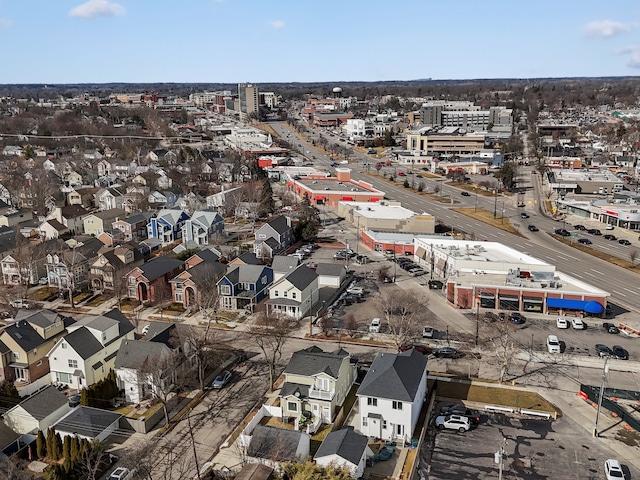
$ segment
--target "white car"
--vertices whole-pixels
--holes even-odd
[[[371,333],[380,333],[381,323],[381,319],[379,318],[373,318],[371,322],[369,329],[370,334]]]
[[[144,326],[142,330],[142,335],[147,335],[150,329],[150,324],[148,324]]]
[[[425,338],[433,338],[434,336],[434,328],[430,326],[424,326],[423,328],[422,337]]]
[[[579,318],[573,318],[571,321],[572,327],[573,329],[580,330],[584,330],[586,327],[583,321]]]
[[[110,475],[107,480],[129,480],[136,474],[136,469],[130,470],[124,467],[117,467]]]
[[[435,422],[437,428],[441,430],[446,429],[451,429],[456,430],[461,433],[468,431],[471,427],[471,423],[468,417],[459,415],[449,415],[445,416],[438,416]]]
[[[357,286],[351,286],[347,288],[346,291],[349,294],[357,295],[361,295],[365,292],[364,291],[363,287]]]
[[[620,464],[617,460],[613,459],[609,459],[605,461],[605,474],[607,480],[618,480],[626,478]]]
[[[556,322],[557,326],[557,328],[561,329],[565,329],[569,328],[569,323],[566,318],[562,317],[558,317]]]

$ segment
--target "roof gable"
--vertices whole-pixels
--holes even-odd
[[[68,398],[53,385],[48,385],[43,389],[35,393],[26,399],[20,402],[19,406],[37,420],[41,420],[47,417],[67,403],[68,403]]]
[[[313,376],[323,372],[336,380],[339,376],[340,368],[344,359],[349,357],[348,352],[341,350],[334,352],[325,352],[317,347],[312,347],[294,352],[287,366],[284,371],[285,374],[290,374],[306,376]]]
[[[427,365],[426,357],[414,349],[398,354],[386,353],[379,353],[376,357],[357,392],[358,396],[368,396],[410,402],[414,401]]]

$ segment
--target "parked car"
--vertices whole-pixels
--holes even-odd
[[[357,295],[362,295],[364,294],[364,290],[363,287],[359,286],[354,286],[352,285],[346,289],[346,291],[348,294]]]
[[[617,240],[617,237],[615,235],[611,234],[606,234],[602,237],[607,240],[613,241]]]
[[[551,353],[561,353],[561,346],[558,337],[554,335],[548,335],[546,343],[548,352]]]
[[[588,233],[592,235],[594,235],[598,236],[602,235],[601,231],[598,229],[588,229],[587,232]]]
[[[603,344],[596,344],[595,347],[596,351],[600,357],[607,357],[611,356],[613,352],[611,350],[609,347]]]
[[[579,240],[578,238],[578,243],[586,245],[588,245],[592,244],[592,241],[586,238],[580,238]]]
[[[471,424],[470,420],[466,417],[459,415],[447,415],[445,416],[437,416],[435,423],[437,428],[441,430],[445,429],[449,429],[456,430],[461,433],[463,433],[471,428]]]
[[[580,224],[576,225],[575,224],[573,228],[576,230],[580,230],[581,231],[586,230],[586,227]]]
[[[433,338],[434,336],[435,331],[433,327],[429,326],[425,326],[423,327],[422,336],[424,338]]]
[[[438,280],[429,280],[428,285],[430,290],[431,289],[441,289],[444,287],[444,283]]]
[[[521,218],[526,219],[530,218],[530,216],[525,212],[523,212],[520,214]]]
[[[408,272],[412,275],[410,276],[419,276],[424,275],[427,273],[424,269],[420,268],[414,268],[416,269],[412,269]]]
[[[68,401],[69,407],[74,408],[80,405],[81,400],[81,396],[80,394],[76,394],[71,396],[70,396]]]
[[[400,351],[406,351],[412,349],[414,349],[420,353],[424,355],[428,355],[429,353],[429,348],[423,345],[419,344],[405,344],[400,347]]]
[[[470,193],[466,191],[462,191],[461,194],[463,196],[470,196]]]
[[[372,333],[380,333],[381,327],[381,319],[379,318],[373,318],[370,324],[369,328],[369,332]]]
[[[613,459],[606,460],[604,465],[606,478],[608,480],[626,480],[626,477],[622,469],[620,464],[617,460]]]
[[[440,406],[440,411],[439,416],[458,415],[467,417],[470,421],[472,426],[477,426],[480,421],[480,417],[477,411],[466,408],[466,406],[462,404],[452,404],[448,405]]]
[[[148,324],[144,326],[141,332],[142,334],[146,336],[148,333],[150,328],[150,324]]]
[[[615,325],[613,323],[605,322],[602,326],[605,331],[610,334],[619,334],[620,332],[619,328]]]
[[[528,227],[529,231],[536,232],[540,231],[539,230],[535,225],[529,225]]]
[[[401,177],[405,176],[405,173],[401,171],[399,171],[398,174],[399,177]]]
[[[130,470],[127,468],[123,467],[117,467],[109,476],[107,480],[127,480],[132,479],[136,472],[136,469]]]
[[[10,302],[10,306],[14,308],[30,309],[33,308],[33,303],[30,302],[25,299],[18,299]]]
[[[557,235],[559,235],[563,237],[567,237],[571,235],[570,232],[565,229],[555,229],[554,232]]]
[[[562,317],[558,317],[556,321],[557,328],[561,329],[565,329],[569,328],[569,323],[566,318]]]
[[[614,345],[612,349],[613,355],[616,358],[620,360],[627,360],[629,359],[629,355],[628,351],[621,346],[619,345]]]
[[[455,348],[451,347],[440,347],[436,349],[435,349],[433,353],[435,357],[440,358],[457,358],[461,355],[460,354]]]
[[[42,277],[38,280],[38,284],[41,285],[47,285],[48,283],[48,278],[46,277]]]
[[[232,376],[232,372],[228,370],[225,370],[219,374],[214,380],[211,386],[215,389],[220,389],[224,387],[230,381]]]
[[[618,243],[622,245],[627,245],[625,246],[631,245],[631,242],[629,240],[625,239],[622,239],[618,240]]]
[[[512,312],[510,315],[510,321],[515,324],[521,324],[525,323],[526,319],[526,317],[520,313],[518,312]]]
[[[614,230],[615,228],[615,226],[611,224],[607,224],[605,228],[607,230]]]
[[[572,318],[571,322],[572,326],[572,328],[578,330],[582,330],[586,329],[586,326],[584,322],[579,318]]]

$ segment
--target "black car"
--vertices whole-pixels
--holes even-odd
[[[555,229],[554,232],[557,235],[559,235],[563,237],[567,237],[571,235],[570,232],[565,229]]]
[[[586,230],[586,227],[582,225],[579,224],[574,226],[574,229],[579,230]]]
[[[520,214],[521,218],[526,219],[530,218],[530,216],[525,212],[524,212]]]
[[[428,285],[430,289],[441,289],[444,287],[444,283],[438,280],[429,280]]]
[[[598,236],[602,235],[601,231],[598,229],[590,229],[586,232],[592,235]]]
[[[605,345],[601,344],[597,344],[596,343],[595,348],[597,352],[600,357],[607,357],[611,356],[613,352],[612,352],[610,348]]]
[[[631,242],[629,240],[625,239],[622,239],[618,240],[618,243],[622,245],[631,245]]]
[[[528,228],[529,231],[536,232],[540,230],[534,225],[529,225]]]
[[[435,357],[440,358],[447,358],[454,359],[459,357],[460,353],[455,348],[451,347],[441,347],[436,349],[435,349],[433,353]]]
[[[620,360],[628,360],[629,356],[628,351],[621,346],[619,345],[614,345],[612,349],[614,357]]]
[[[466,191],[462,191],[461,194],[463,196],[470,196],[470,193]]]
[[[480,416],[477,411],[472,410],[467,408],[461,404],[454,404],[452,405],[445,405],[440,408],[440,415],[459,415],[467,417],[470,421],[473,426],[477,426],[480,422]]]
[[[620,333],[620,331],[618,327],[612,323],[606,322],[602,325],[604,330],[611,334],[616,334]]]
[[[520,313],[518,312],[514,312],[510,314],[510,321],[515,324],[521,324],[525,323],[526,319],[526,317]]]
[[[607,240],[613,241],[617,240],[617,237],[614,235],[610,234],[606,234],[602,237]]]
[[[586,238],[580,238],[579,240],[578,238],[578,243],[588,245],[592,244],[591,240],[590,240]]]

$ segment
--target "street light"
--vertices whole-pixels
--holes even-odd
[[[494,207],[493,218],[496,219],[497,217],[497,194],[498,190],[497,185],[494,190]]]
[[[598,429],[599,419],[600,412],[605,389],[606,376],[609,370],[608,365],[608,357],[605,357],[602,375],[602,378],[599,395],[598,404],[596,415],[595,425],[593,433],[593,437],[598,437],[599,433]]]

